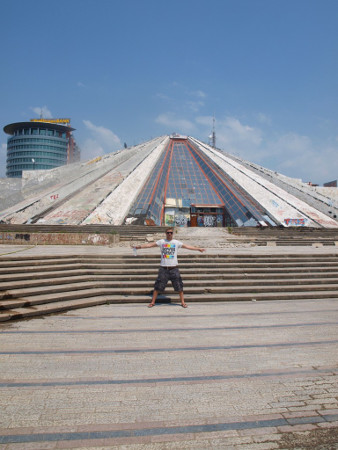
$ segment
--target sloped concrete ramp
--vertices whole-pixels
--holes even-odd
[[[35,185],[33,172],[27,190],[31,195],[16,205],[0,212],[0,220],[7,223],[17,224],[34,223],[75,225],[98,224],[122,225],[135,200],[170,143],[174,142],[175,137],[163,136],[151,140],[140,145],[95,158],[93,160],[51,170],[47,174],[36,173]],[[286,227],[299,226],[325,228],[338,228],[338,207],[336,197],[320,195],[316,193],[311,198],[309,186],[298,183],[295,190],[295,183],[285,177],[282,185],[280,176],[273,177],[270,172],[270,179],[261,175],[257,169],[251,168],[249,163],[242,162],[221,150],[215,149],[192,137],[183,137],[183,142],[187,141],[201,152],[209,163],[214,165],[234,181],[233,187],[238,186],[243,194],[257,205],[256,219],[247,212],[248,222],[252,219],[254,224],[260,223]],[[166,196],[162,191],[151,200],[159,203],[163,211]],[[242,202],[231,194],[234,201]],[[159,225],[162,219],[157,218]]]

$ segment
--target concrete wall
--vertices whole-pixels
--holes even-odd
[[[0,244],[21,245],[99,245],[110,245],[119,242],[119,234],[108,234],[104,233],[100,234],[90,233],[35,233],[27,232],[23,233],[9,232],[0,232]]]

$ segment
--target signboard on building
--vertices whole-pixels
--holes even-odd
[[[41,118],[39,119],[30,119],[31,122],[40,122],[47,123],[64,124],[70,124],[70,119],[68,118],[50,119],[47,119]]]

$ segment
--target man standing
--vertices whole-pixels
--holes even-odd
[[[206,249],[187,245],[173,238],[173,228],[168,228],[166,231],[166,239],[162,239],[156,242],[133,247],[139,249],[150,248],[159,246],[161,251],[161,264],[159,269],[158,276],[155,283],[152,300],[148,306],[149,308],[154,306],[159,292],[164,291],[168,281],[171,280],[174,290],[179,293],[181,304],[182,307],[186,308],[187,306],[184,299],[183,288],[183,282],[178,267],[177,253],[179,248],[183,248],[196,251],[204,252]]]

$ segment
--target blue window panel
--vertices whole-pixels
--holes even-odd
[[[166,198],[179,199],[184,207],[188,207],[192,204],[200,204],[206,206],[225,205],[225,225],[235,225],[236,221],[245,222],[252,217],[256,220],[263,220],[266,213],[262,207],[229,176],[225,173],[206,155],[188,140],[181,141],[171,140],[167,147],[162,154],[129,212],[133,216],[142,216],[150,218],[159,226],[162,222],[163,207]]]
[[[240,219],[243,223],[253,216],[256,220],[264,220],[263,216],[264,212],[262,208],[236,183],[211,160],[203,153],[194,147],[196,160],[197,159],[202,167],[207,171],[211,181],[213,182],[224,202],[227,209],[234,220]]]
[[[175,198],[184,200],[185,207],[192,203],[201,203],[209,205],[218,205],[223,203],[222,201],[213,188],[200,166],[195,160],[185,141],[184,143],[176,142],[173,145],[173,151],[168,182],[168,186],[166,194],[166,198]]]

